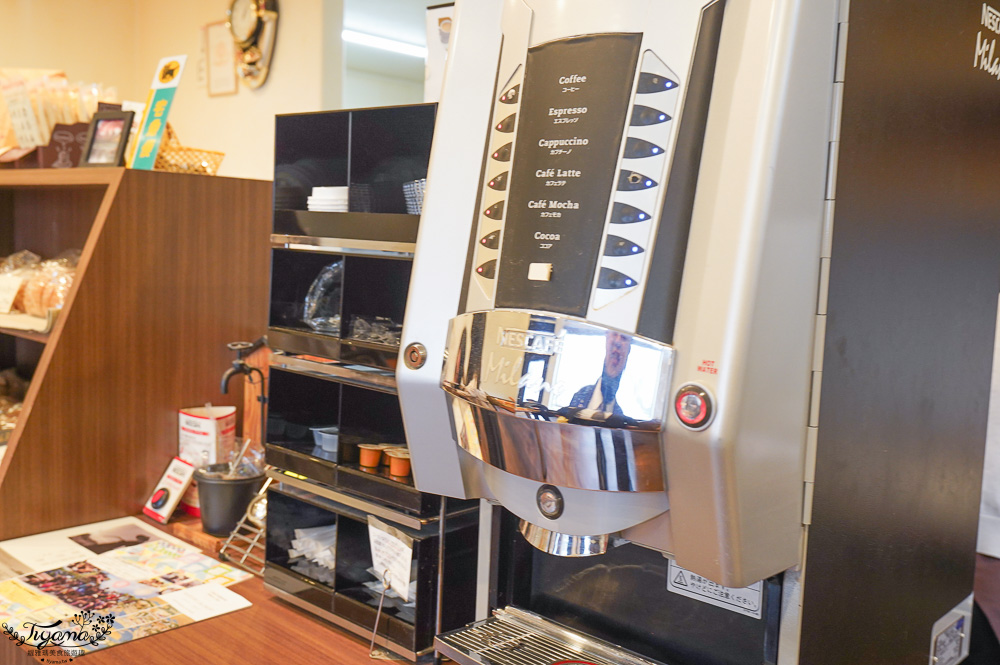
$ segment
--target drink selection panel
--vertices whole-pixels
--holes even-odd
[[[586,314],[600,254],[610,196],[616,182],[616,172],[640,50],[641,34],[604,34],[570,38],[539,45],[528,50],[523,79],[517,86],[518,106],[515,119],[498,103],[493,122],[494,141],[487,159],[487,182],[483,192],[506,190],[501,202],[493,202],[493,195],[483,195],[478,215],[501,223],[478,238],[480,247],[495,247],[497,252],[485,261],[486,253],[479,251],[473,270],[480,279],[495,279],[495,307],[534,309],[579,316]],[[499,90],[500,97],[511,94],[513,86]]]

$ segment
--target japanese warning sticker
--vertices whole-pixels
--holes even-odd
[[[760,619],[762,614],[762,582],[759,581],[745,588],[731,588],[722,586],[676,565],[673,560],[670,560],[668,570],[668,590],[675,593],[731,611]]]

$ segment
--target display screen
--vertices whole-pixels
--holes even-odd
[[[510,196],[506,203],[504,235],[497,273],[496,306],[533,309],[580,316],[586,315],[601,247],[607,210],[616,181],[616,169],[641,40],[641,34],[607,34],[572,38],[551,42],[529,49],[513,161],[510,173]]]

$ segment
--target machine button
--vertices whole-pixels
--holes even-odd
[[[604,251],[604,256],[611,256],[615,257],[635,255],[644,252],[643,248],[629,240],[615,235],[609,235],[607,238]]]
[[[651,157],[663,154],[663,149],[655,144],[646,140],[630,137],[628,137],[625,144],[624,158],[629,159],[637,159]]]
[[[598,278],[597,289],[621,289],[633,287],[637,285],[637,281],[630,277],[622,273],[612,269],[602,267]]]
[[[534,281],[550,281],[552,272],[552,263],[530,263],[528,270],[528,279]]]
[[[499,191],[505,191],[507,187],[508,173],[506,171],[496,176],[488,182],[488,186],[493,189]]]
[[[663,123],[672,119],[671,116],[657,109],[642,105],[635,104],[633,108],[630,122],[631,126],[646,126]]]
[[[479,240],[480,244],[486,248],[495,250],[499,248],[500,235],[500,231],[493,231]]]
[[[626,170],[622,170],[619,175],[618,188],[619,191],[634,191],[645,190],[656,186],[657,182],[647,176],[635,171]]]
[[[559,491],[556,487],[549,485],[543,485],[539,489],[536,495],[536,501],[539,509],[543,516],[549,519],[554,520],[561,516],[564,509],[564,501]]]
[[[663,75],[646,72],[640,73],[637,91],[638,94],[648,94],[661,92],[674,89],[679,86],[676,82]]]
[[[498,149],[492,154],[492,158],[498,161],[502,162],[506,162],[510,160],[512,149],[512,143],[507,143]]]
[[[405,365],[410,369],[418,369],[424,365],[427,359],[427,351],[423,344],[417,343],[411,343],[406,348],[403,356]]]
[[[492,279],[495,277],[496,263],[496,259],[492,259],[484,263],[477,268],[476,269],[477,274],[487,279]]]
[[[649,214],[631,205],[616,202],[613,207],[612,214],[611,223],[616,224],[629,224],[647,221],[651,218]]]
[[[507,104],[513,104],[519,102],[519,91],[520,85],[518,84],[504,92],[500,98],[500,102]]]
[[[704,389],[694,384],[687,384],[679,390],[675,399],[675,412],[682,424],[691,429],[697,430],[706,427],[713,415],[713,407],[710,397]]]
[[[504,201],[500,201],[487,208],[484,212],[485,216],[495,220],[499,220],[503,218],[504,206]]]
[[[509,133],[513,131],[516,118],[516,114],[512,114],[507,117],[498,123],[495,128],[498,132],[505,133]]]

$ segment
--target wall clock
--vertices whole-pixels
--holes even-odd
[[[238,51],[237,72],[243,82],[250,88],[259,88],[267,78],[270,62],[273,54],[277,28],[278,14],[277,0],[232,0],[227,14],[228,18],[227,25],[235,41]]]

